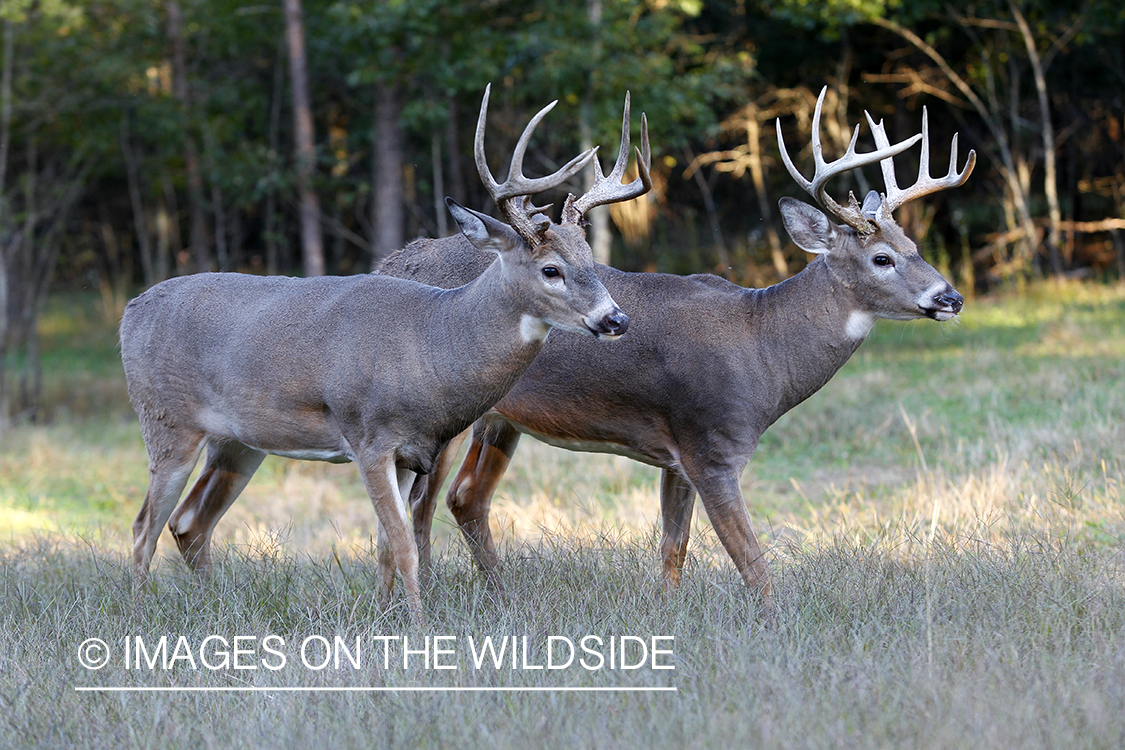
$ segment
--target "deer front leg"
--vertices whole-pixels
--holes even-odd
[[[719,539],[730,556],[748,588],[757,594],[762,606],[763,615],[768,618],[773,610],[771,576],[764,556],[753,531],[751,521],[738,481],[738,471],[725,470],[698,476],[689,477],[699,493],[701,500]]]
[[[469,436],[469,430],[465,430],[449,442],[437,457],[434,467],[429,474],[416,480],[410,492],[410,503],[414,532],[414,536],[419,555],[420,574],[424,583],[429,577],[431,566],[431,538],[432,524],[438,495],[464,441]]]
[[[464,535],[477,565],[493,582],[499,566],[499,560],[489,526],[489,515],[491,498],[510,461],[519,441],[520,433],[503,419],[479,420],[474,426],[472,444],[447,496],[447,504]]]
[[[405,498],[408,497],[415,476],[414,472],[396,467],[393,452],[384,452],[372,459],[360,461],[360,471],[378,519],[378,558],[377,574],[381,604],[385,607],[389,605],[396,568],[403,578],[408,609],[415,624],[422,625],[425,621],[421,603],[418,569],[418,552],[411,534]]]
[[[169,527],[185,561],[194,571],[204,576],[209,575],[211,566],[211,538],[217,523],[238,497],[263,461],[266,454],[238,442],[211,440],[208,445],[204,468],[186,498],[171,516]]]
[[[688,545],[693,512],[695,491],[688,480],[677,471],[666,468],[661,472],[661,486],[662,536],[661,551],[663,563],[663,589],[665,593],[679,585]]]

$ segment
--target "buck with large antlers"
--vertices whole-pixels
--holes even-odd
[[[765,430],[786,412],[821,388],[846,362],[865,339],[877,318],[950,320],[960,312],[964,299],[925,261],[891,216],[905,202],[964,183],[975,163],[975,152],[958,172],[955,136],[949,173],[939,180],[929,177],[928,122],[923,112],[923,133],[891,146],[881,123],[874,124],[876,151],[856,153],[858,127],[844,156],[828,164],[823,159],[819,129],[823,90],[814,111],[812,149],[816,166],[814,178],[807,181],[793,166],[778,132],[782,155],[791,175],[842,227],[809,205],[790,198],[780,199],[783,222],[797,246],[818,256],[794,277],[767,289],[746,289],[709,274],[685,277],[651,273],[626,273],[600,266],[596,269],[604,284],[633,317],[628,338],[609,348],[568,336],[555,336],[513,389],[474,426],[472,444],[446,499],[481,569],[491,573],[499,564],[488,522],[491,497],[523,433],[564,448],[624,455],[661,468],[662,555],[665,586],[677,584],[686,552],[695,496],[697,492],[718,536],[745,581],[770,608],[770,575],[741,493],[739,478]],[[434,245],[403,250],[387,259],[379,270],[441,286],[456,286],[484,270],[484,256],[452,255]],[[414,529],[423,561],[428,565],[430,528],[438,490],[463,434],[438,462],[436,469],[412,494]],[[860,206],[853,196],[845,208],[829,197],[824,186],[834,176],[876,162],[881,162],[888,193],[870,192]],[[892,158],[920,140],[924,141],[919,178],[913,187],[901,191],[895,183]]]
[[[205,273],[160,283],[129,303],[120,326],[121,347],[130,397],[138,414],[150,462],[150,485],[134,526],[134,570],[138,584],[144,584],[161,528],[167,523],[188,566],[207,573],[213,529],[267,455],[357,464],[378,516],[379,583],[384,600],[390,595],[396,570],[403,576],[410,613],[421,619],[417,550],[410,530],[406,502],[415,474],[430,471],[440,450],[506,393],[538,354],[552,326],[607,340],[624,334],[629,321],[597,277],[580,222],[582,213],[597,204],[632,198],[647,190],[647,128],[642,163],[644,181],[569,199],[562,224],[551,223],[527,197],[561,184],[595,156],[591,148],[548,177],[526,179],[522,164],[533,130],[555,103],[543,108],[529,123],[515,146],[507,181],[498,184],[487,167],[483,145],[489,92],[486,88],[476,129],[475,154],[480,175],[508,223],[446,201],[462,233],[446,239],[413,241],[411,253],[495,260],[451,291],[380,275],[300,279]],[[181,505],[176,505],[203,447],[208,451],[202,473]]]

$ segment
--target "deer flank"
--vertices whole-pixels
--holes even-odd
[[[947,320],[959,314],[964,300],[925,259],[891,216],[892,209],[922,195],[961,184],[972,169],[975,153],[958,173],[954,154],[949,175],[937,181],[928,175],[928,124],[923,119],[923,133],[891,146],[879,124],[875,152],[857,153],[858,129],[843,157],[830,163],[823,159],[819,130],[823,91],[815,109],[812,150],[816,167],[811,181],[798,172],[779,137],[783,159],[793,177],[829,214],[789,197],[779,201],[784,223],[795,244],[816,256],[802,272],[768,289],[746,289],[710,275],[681,277],[654,273],[625,273],[599,265],[597,275],[631,315],[630,335],[612,347],[572,336],[554,336],[514,388],[474,425],[469,451],[446,498],[480,568],[492,576],[499,564],[488,520],[491,497],[523,433],[569,449],[621,454],[661,468],[662,568],[666,587],[677,583],[685,557],[695,495],[699,496],[717,534],[748,586],[759,594],[766,612],[772,605],[769,569],[754,533],[738,480],[765,430],[784,413],[819,390],[846,363],[879,318]],[[385,261],[379,271],[442,286],[457,286],[481,272],[486,264],[480,254],[450,258],[444,247],[405,249]],[[429,535],[437,493],[463,435],[451,444],[426,482],[415,485],[411,497],[415,535],[424,563],[429,560]],[[872,191],[860,205],[853,196],[845,207],[828,196],[825,185],[835,176],[876,162],[881,165],[889,192],[887,198]],[[923,169],[917,185],[901,192],[893,178],[893,157],[923,140]]]

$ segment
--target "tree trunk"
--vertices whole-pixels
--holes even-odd
[[[377,262],[389,253],[402,247],[404,240],[403,190],[402,182],[403,164],[403,137],[400,122],[401,109],[400,90],[396,84],[376,84],[373,138],[372,246],[373,262]]]
[[[271,156],[270,168],[275,171],[279,169],[277,158],[279,152],[280,132],[283,92],[286,49],[287,38],[283,35],[279,42],[273,76],[267,137],[268,152]],[[277,227],[277,189],[272,187],[267,192],[264,213],[264,239],[266,248],[265,271],[267,275],[275,275],[279,273],[279,247]]]
[[[1048,207],[1049,226],[1047,243],[1052,270],[1056,276],[1062,276],[1063,270],[1060,254],[1061,236],[1061,211],[1057,192],[1056,147],[1044,67],[1035,45],[1034,37],[1024,17],[1014,3],[1009,0],[1009,6],[1018,26],[1027,50],[1035,81],[1042,125],[1042,135],[1044,154],[1044,186]]]
[[[1113,230],[1111,234],[1113,245],[1115,249],[1116,261],[1119,283],[1125,284],[1125,239],[1121,230]]]
[[[7,248],[0,243],[0,436],[4,432],[8,424],[9,408],[9,395],[7,389],[7,366],[6,362],[8,349],[7,343],[9,326],[8,313],[8,289]]]
[[[760,125],[756,108],[746,120],[747,140],[750,153],[749,168],[757,199],[759,213],[766,225],[766,232],[773,266],[780,279],[788,278],[790,272],[774,222],[771,206],[766,189],[762,157]]]
[[[216,183],[211,186],[211,199],[214,217],[214,232],[217,266],[220,271],[234,271],[230,264],[229,251],[226,235],[226,213],[224,208],[221,188]]]
[[[588,240],[596,262],[606,265],[610,263],[612,236],[610,230],[610,219],[608,207],[602,206],[590,210],[584,217],[589,224],[587,231]],[[587,18],[590,26],[593,43],[591,54],[592,62],[596,67],[602,56],[601,27],[602,29],[603,4],[602,0],[587,0]],[[581,121],[580,125],[582,139],[580,150],[584,151],[594,146],[592,137],[593,125],[593,105],[592,101],[594,85],[591,79],[586,87],[581,106]],[[592,170],[586,169],[585,190],[593,188],[595,176]]]
[[[243,256],[244,243],[242,219],[242,208],[236,205],[231,208],[229,224],[230,224],[229,258],[229,262],[231,270],[236,270],[242,266],[244,261]]]
[[[130,140],[127,116],[123,116],[120,137],[122,153],[126,168],[126,178],[133,216],[145,287],[152,286],[157,280],[155,270],[152,243],[148,228],[141,190],[139,170]]]
[[[445,237],[448,233],[448,226],[447,213],[443,199],[445,191],[442,158],[441,138],[436,130],[431,136],[431,155],[433,178],[433,195],[435,214],[437,225],[437,237]]]
[[[12,110],[12,80],[14,60],[14,32],[12,20],[3,20],[3,38],[2,65],[0,69],[0,231],[7,223],[8,219],[6,201],[6,173],[10,141]]]
[[[183,149],[188,191],[190,222],[190,247],[196,270],[202,272],[210,270],[211,264],[205,213],[203,181],[199,162],[198,149],[191,125],[193,119],[190,92],[188,84],[183,33],[183,18],[179,3],[175,0],[167,0],[166,5],[168,38],[172,51],[172,82],[173,94],[180,106],[184,131]]]
[[[611,235],[609,229],[609,209],[604,205],[589,210],[583,217],[587,223],[586,234],[595,262],[609,266],[611,251]],[[580,130],[581,140],[579,148],[582,152],[594,147],[592,132],[593,107],[592,105],[590,87],[587,87],[580,110]],[[593,169],[587,168],[584,172],[584,190],[589,192],[594,186],[596,177]],[[592,8],[596,3],[600,11],[600,4],[593,0],[590,4]],[[593,15],[591,11],[591,23],[593,23]]]
[[[729,255],[722,232],[718,212],[710,185],[699,168],[693,171],[692,177],[699,189],[702,197],[717,257],[718,264],[724,277],[731,278],[733,271]],[[684,159],[686,164],[691,164],[695,162],[695,154],[691,152],[690,148],[685,147]]]
[[[104,314],[107,321],[115,323],[119,321],[127,301],[132,275],[132,255],[123,248],[105,205],[104,201],[98,201],[97,206],[98,224],[104,252],[104,264],[105,276],[100,286]]]
[[[459,116],[459,110],[456,97],[450,95],[447,100],[449,116],[445,134],[446,156],[445,160],[448,167],[448,178],[446,182],[447,194],[461,202],[469,205],[470,198],[462,164],[458,130]]]
[[[9,320],[10,351],[18,355],[23,354],[23,362],[16,372],[16,377],[10,386],[13,392],[10,403],[11,415],[20,421],[28,414],[29,372],[39,369],[36,360],[37,350],[33,344],[36,322],[37,259],[34,254],[35,247],[41,244],[35,236],[39,213],[38,208],[39,166],[37,138],[32,134],[27,140],[26,172],[22,181],[24,214],[22,226],[15,233],[9,291],[11,316]]]
[[[170,277],[172,273],[174,256],[178,256],[182,249],[182,237],[180,232],[178,207],[174,188],[167,174],[163,174],[161,179],[162,197],[158,204],[156,217],[157,233],[157,247],[155,268],[157,278],[162,280]]]
[[[313,182],[316,166],[316,157],[309,89],[303,14],[300,0],[284,0],[286,28],[290,65],[297,178],[299,197],[302,251],[306,276],[323,275],[325,270],[323,243],[319,224],[320,210],[319,201]]]
[[[9,325],[9,307],[8,290],[9,280],[7,239],[9,219],[6,191],[6,178],[12,111],[11,98],[14,36],[12,20],[5,19],[3,23],[3,40],[2,61],[0,69],[0,435],[8,425],[10,402],[7,386],[7,360]]]

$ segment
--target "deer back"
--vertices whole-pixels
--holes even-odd
[[[664,467],[681,462],[685,451],[738,463],[753,453],[762,432],[780,416],[823,386],[863,342],[877,318],[948,320],[959,312],[963,301],[949,283],[923,259],[889,212],[906,200],[964,180],[971,167],[935,182],[928,177],[928,140],[924,140],[923,175],[910,191],[898,191],[887,161],[922,138],[918,135],[893,147],[877,134],[877,151],[861,154],[855,152],[856,136],[842,160],[824,163],[816,134],[813,147],[818,173],[811,181],[799,176],[783,149],[783,157],[800,184],[845,225],[837,225],[816,208],[789,198],[781,199],[783,221],[797,245],[817,256],[799,275],[766,289],[745,289],[710,275],[679,277],[660,274],[629,274],[598,266],[598,277],[631,315],[630,335],[610,348],[568,336],[554,336],[521,379],[494,408],[525,431],[562,447],[617,452]],[[461,283],[480,267],[471,259],[455,268],[437,255],[443,247],[416,254],[409,247],[381,267],[380,272],[445,285]],[[854,199],[846,209],[828,198],[824,185],[831,176],[875,161],[883,164],[889,195],[869,194],[861,207]],[[823,92],[813,119],[817,129]]]
[[[657,273],[629,273],[598,265],[597,275],[617,302],[630,311],[630,334],[609,346],[571,335],[554,334],[526,372],[494,409],[527,432],[559,447],[615,452],[655,465],[677,464],[687,443],[710,442],[697,448],[746,455],[753,452],[761,433],[785,412],[820,388],[847,360],[864,339],[848,333],[848,322],[855,303],[848,290],[840,287],[824,258],[818,258],[795,277],[767,289],[746,289],[713,275],[680,276]],[[379,272],[423,279],[426,283],[452,285],[464,281],[436,258],[442,248],[431,246],[419,257],[407,260],[408,251],[388,259]],[[470,261],[459,268],[466,275],[475,272],[479,265]]]

